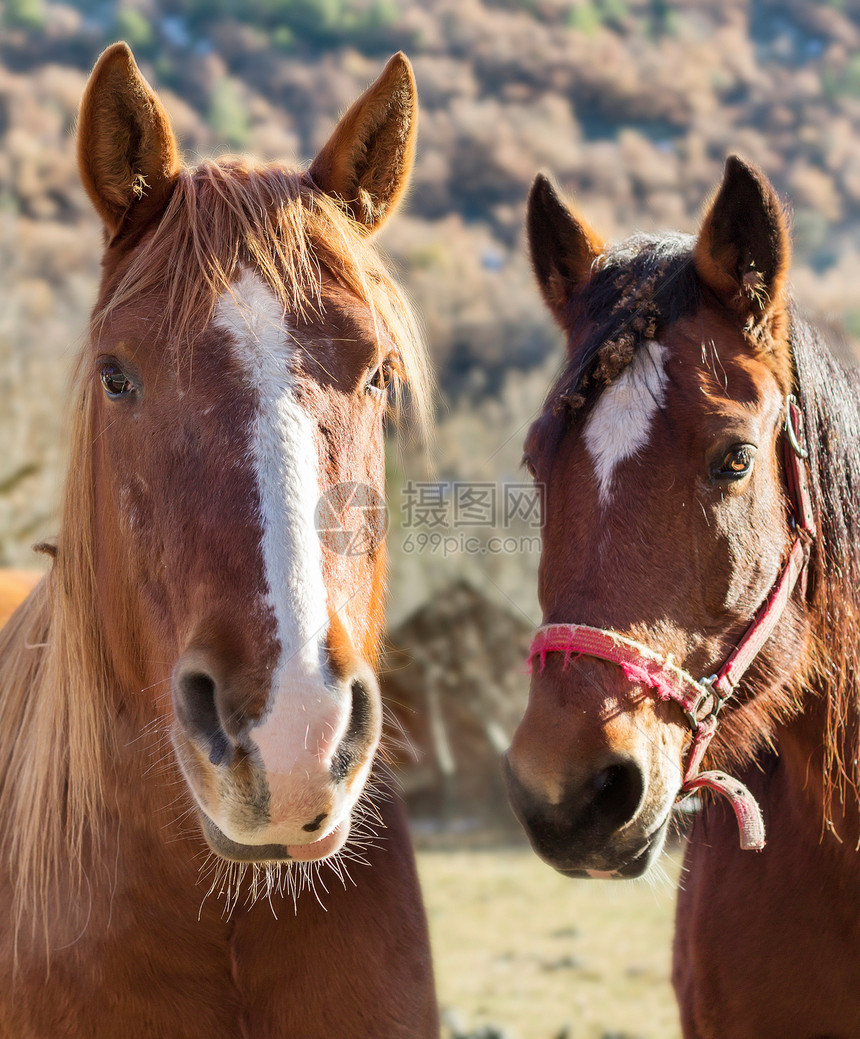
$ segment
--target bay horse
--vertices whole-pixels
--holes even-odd
[[[331,138],[304,173],[233,157],[185,168],[165,110],[124,44],[113,45],[99,58],[83,94],[77,135],[80,176],[105,229],[102,283],[76,376],[69,468],[52,568],[0,634],[0,1035],[7,1037],[302,1037],[436,1037],[438,1024],[426,921],[403,810],[372,775],[380,734],[381,703],[373,667],[381,628],[385,556],[378,522],[362,551],[337,554],[316,531],[317,500],[342,484],[384,494],[383,422],[402,380],[418,409],[428,393],[427,360],[412,315],[370,241],[404,191],[415,147],[416,91],[409,62],[397,54],[338,124]]]
[[[608,246],[541,174],[530,192],[527,223],[531,257],[543,298],[568,338],[567,360],[525,442],[525,464],[545,490],[539,590],[544,622],[532,642],[530,700],[505,761],[511,800],[537,854],[571,877],[635,877],[647,871],[663,844],[676,799],[690,791],[705,790],[688,846],[677,908],[673,977],[686,1039],[860,1036],[860,813],[858,809],[860,623],[860,379],[836,361],[818,332],[798,315],[788,284],[790,238],[779,197],[761,171],[733,155],[696,235],[641,235]],[[714,793],[726,794],[742,828],[739,843],[734,818]]]

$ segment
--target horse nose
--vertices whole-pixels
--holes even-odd
[[[553,801],[522,783],[509,760],[504,761],[510,803],[540,855],[552,860],[568,859],[581,846],[597,847],[634,819],[642,802],[646,784],[641,767],[632,757],[614,754],[597,769],[567,786],[558,801]]]
[[[601,829],[611,832],[624,826],[635,816],[643,795],[645,783],[640,767],[629,757],[620,756],[594,773],[576,794],[571,795],[571,809],[590,819],[599,820]]]
[[[188,736],[204,749],[212,765],[230,765],[237,747],[247,745],[247,734],[259,719],[248,717],[247,703],[244,710],[240,692],[221,676],[219,666],[205,654],[191,651],[178,663],[173,675],[173,694],[177,718]],[[368,675],[358,675],[338,682],[349,692],[349,718],[342,736],[330,753],[329,776],[336,783],[345,781],[359,768],[373,749],[377,733],[378,711]]]

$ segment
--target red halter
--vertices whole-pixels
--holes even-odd
[[[733,696],[743,676],[775,628],[799,580],[805,596],[808,547],[815,534],[814,518],[805,461],[808,455],[803,443],[803,419],[793,394],[786,399],[785,439],[784,449],[788,490],[793,512],[790,521],[796,536],[787,560],[774,586],[758,609],[750,625],[719,670],[708,677],[698,680],[666,658],[643,644],[614,631],[575,624],[549,624],[538,629],[529,649],[528,664],[530,671],[537,656],[542,672],[549,652],[564,652],[564,667],[573,656],[590,656],[619,665],[629,681],[654,689],[661,700],[675,700],[683,710],[693,734],[681,789],[682,796],[706,786],[729,797],[739,825],[741,848],[759,850],[765,846],[764,823],[759,805],[744,784],[720,771],[698,772],[704,755],[718,725],[718,715],[723,705]]]

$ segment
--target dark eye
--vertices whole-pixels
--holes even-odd
[[[537,473],[535,465],[532,461],[528,456],[524,456],[522,460],[522,464],[527,470],[529,474],[533,479],[537,479]]]
[[[373,396],[380,397],[384,396],[388,386],[392,378],[392,366],[390,360],[386,359],[376,369],[366,384],[365,391]]]
[[[100,378],[107,394],[110,398],[115,399],[125,396],[133,392],[135,388],[128,376],[116,362],[106,362],[101,367]]]
[[[739,479],[747,475],[752,470],[755,448],[750,445],[737,445],[726,454],[715,473],[717,478],[735,480]]]

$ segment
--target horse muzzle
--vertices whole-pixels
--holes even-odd
[[[376,680],[368,666],[356,666],[355,673],[336,678],[308,670],[277,673],[267,696],[257,696],[211,654],[195,649],[184,654],[174,669],[172,684],[174,710],[173,743],[178,761],[196,802],[204,835],[213,851],[229,860],[247,862],[323,859],[340,850],[349,833],[351,813],[369,776],[381,732],[381,700]],[[255,700],[265,708],[249,710]]]
[[[634,758],[619,755],[602,763],[588,776],[567,784],[559,800],[551,800],[543,793],[529,787],[520,778],[507,754],[502,763],[511,805],[537,855],[563,875],[580,878],[595,877],[632,878],[644,874],[662,849],[671,809],[671,803],[661,818],[644,828],[640,823],[651,812],[643,811],[647,781]]]

